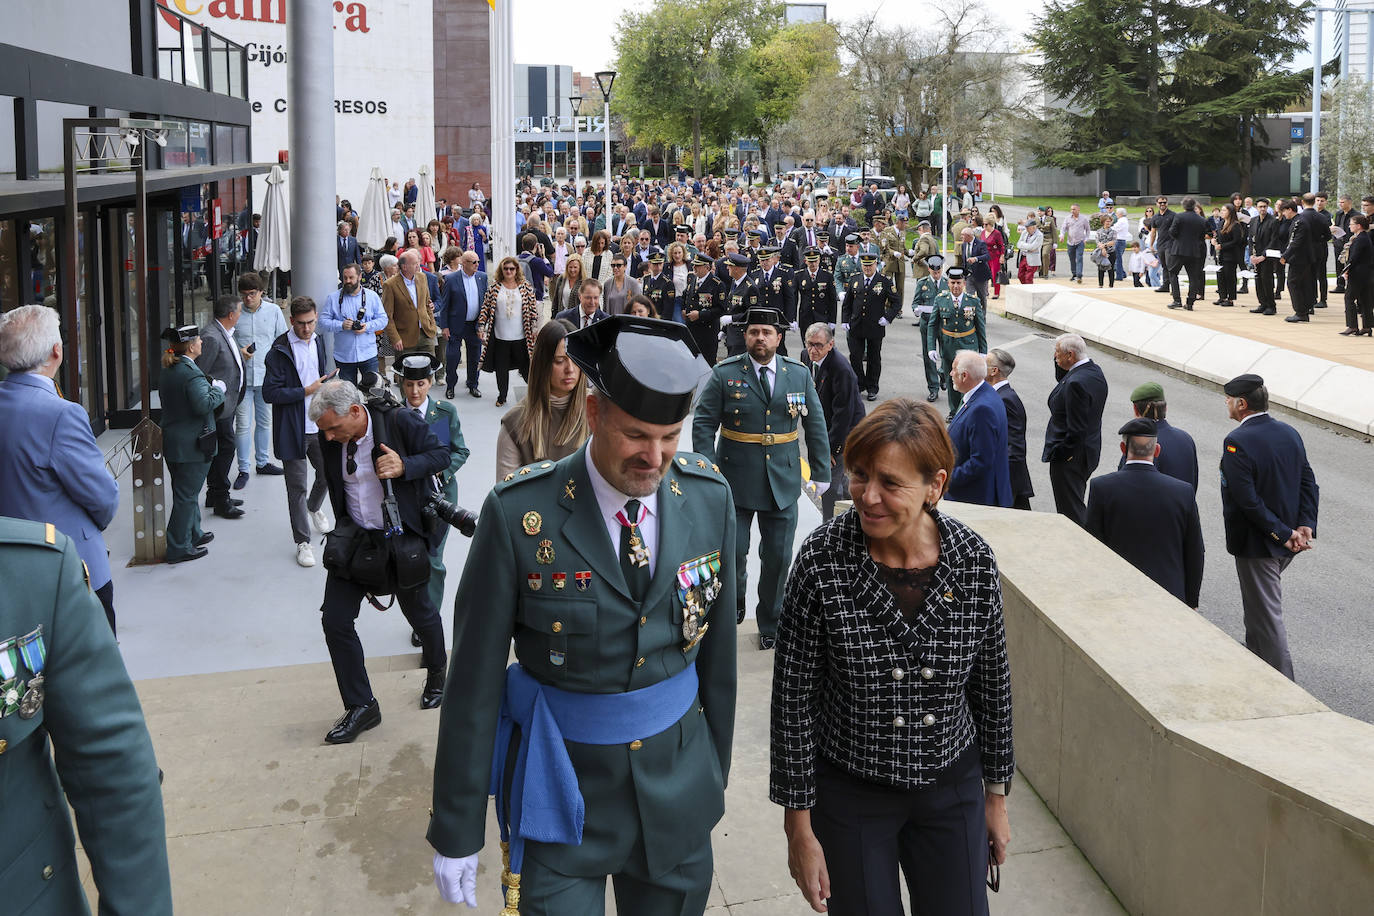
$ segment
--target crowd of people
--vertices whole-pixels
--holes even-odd
[[[1061,231],[1075,280],[1094,232],[1100,282],[1159,268],[1177,293],[1179,271],[1193,272],[1195,211],[1158,205],[1143,236],[1105,196],[1096,229],[1075,204],[1061,226],[1050,207],[1027,215],[1014,241],[996,204],[984,218],[971,199],[860,189],[856,198],[786,181],[769,188],[683,174],[661,181],[614,180],[606,189],[519,181],[516,254],[491,257],[480,187],[418,228],[409,188],[394,188],[399,235],[379,252],[359,247],[348,202],[339,201],[337,290],[274,303],[251,272],[216,302],[208,325],[166,328],[159,387],[172,501],[165,537],[169,564],[207,557],[214,534],[201,529],[201,502],[227,521],[244,517],[240,493],[253,474],[283,477],[295,562],[315,566],[312,530],[324,535],[321,624],[344,710],[323,740],[345,744],[382,722],[355,623],[360,607],[392,595],[422,652],[421,709],[441,708],[430,833],[436,882],[445,900],[473,904],[489,794],[496,794],[506,907],[524,913],[598,913],[610,876],[623,912],[703,912],[712,880],[711,830],[723,813],[735,721],[737,628],[748,616],[750,534],[758,527],[757,649],[774,652],[769,797],[784,809],[790,871],[810,906],[835,912],[898,912],[900,876],[938,912],[984,914],[1011,836],[1005,803],[1013,777],[1011,690],[996,559],[984,539],[940,509],[942,499],[1029,510],[1028,410],[1012,386],[1015,356],[988,343],[986,310],[1015,262],[1021,283],[1055,270]],[[1119,470],[1098,477],[1109,383],[1077,335],[1057,338],[1043,447],[1055,507],[1190,607],[1198,607],[1203,565],[1195,443],[1169,422],[1162,384],[1148,381],[1132,390],[1133,416],[1121,418]],[[0,440],[0,514],[53,522],[88,558],[89,614],[103,609],[112,643],[116,609],[101,532],[119,499],[81,409],[66,410],[51,381],[63,356],[56,312],[29,305],[0,317],[0,425],[26,433]],[[1280,576],[1316,539],[1318,489],[1297,431],[1269,415],[1264,379],[1244,374],[1225,384],[1226,410],[1238,424],[1224,443],[1221,483],[1227,550],[1235,556],[1249,648],[1291,679]],[[1256,284],[1273,284],[1276,260],[1296,305],[1314,280],[1307,212],[1291,202],[1287,247],[1275,258],[1263,199],[1247,222],[1231,204],[1210,238],[1230,265],[1254,258]],[[502,415],[493,449],[498,479],[476,518],[453,505],[457,477],[471,456],[454,399],[461,370],[469,398],[481,399],[480,373],[495,375],[497,409],[508,404],[512,369],[528,384],[525,396]],[[884,339],[906,310],[908,277],[927,400],[880,396]],[[446,601],[443,547],[450,525],[474,538],[452,606]],[[800,498],[816,500],[824,518],[793,557]],[[958,239],[947,260],[931,231],[944,220]],[[1352,274],[1344,289],[1360,304],[1367,281]],[[689,419],[693,451],[677,450]]]

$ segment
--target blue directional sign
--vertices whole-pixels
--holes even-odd
[[[1305,126],[1299,125],[1290,127],[1290,137],[1294,140],[1305,140],[1306,130]]]

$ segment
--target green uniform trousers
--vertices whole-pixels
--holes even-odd
[[[647,872],[642,844],[638,844],[621,870],[611,876],[618,913],[651,916],[701,916],[705,911],[712,882],[713,864],[709,835],[699,849],[663,875],[651,878]],[[522,868],[519,911],[522,916],[605,916],[605,877],[567,876],[552,870],[538,861],[538,843],[529,843]]]
[[[792,546],[797,523],[797,504],[794,500],[787,508],[766,511],[736,507],[736,557],[737,601],[740,609],[747,605],[747,558],[749,553],[752,520],[757,515],[760,533],[759,555],[761,568],[758,586],[757,622],[760,635],[775,638],[785,582],[792,556]]]
[[[428,589],[428,594],[433,605],[439,612],[442,619],[444,611],[444,594],[446,578],[446,571],[444,563],[444,551],[450,526],[445,522],[440,521],[436,523],[444,526],[444,533],[436,551],[429,556],[430,574]],[[443,498],[452,503],[457,502],[457,487],[456,480],[450,480],[448,485],[443,488]]]
[[[166,527],[166,559],[172,559],[188,555],[195,550],[194,542],[203,536],[199,502],[199,495],[205,484],[210,466],[210,460],[198,462],[168,462],[172,493],[172,507]]]
[[[923,347],[922,352],[922,359],[928,393],[932,395],[936,394],[940,389],[944,376],[941,370],[941,365],[931,360]],[[924,341],[928,340],[928,329],[931,319],[931,313],[921,313],[919,321],[921,340]]]

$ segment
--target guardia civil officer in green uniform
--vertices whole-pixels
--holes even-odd
[[[172,505],[166,527],[166,563],[178,563],[206,556],[213,534],[202,531],[198,499],[207,477],[211,461],[218,449],[215,438],[216,412],[224,402],[225,382],[209,379],[194,361],[202,352],[198,327],[190,325],[165,330],[161,336],[170,343],[162,355],[159,388],[162,416],[163,453],[168,466],[172,495]],[[208,429],[211,435],[201,435]]]
[[[474,904],[477,858],[486,833],[486,796],[494,793],[503,842],[510,844],[505,915],[578,916],[603,913],[606,877],[613,878],[619,912],[626,914],[703,914],[713,877],[710,832],[723,813],[734,723],[736,679],[735,592],[735,512],[725,479],[706,457],[675,450],[699,383],[709,370],[683,324],[625,315],[611,317],[567,336],[567,351],[595,388],[586,405],[592,439],[568,458],[524,466],[495,487],[485,503],[458,592],[457,606],[474,610],[456,619],[453,657],[439,731],[429,842],[434,846],[436,882],[445,900]],[[505,668],[512,635],[518,663]]]
[[[857,233],[850,233],[844,240],[846,252],[838,257],[834,271],[835,281],[841,293],[847,288],[849,281],[860,274],[861,270],[858,258],[860,239]]]
[[[457,472],[469,458],[470,452],[465,443],[457,410],[450,402],[429,397],[435,373],[440,369],[438,357],[425,351],[411,351],[397,358],[395,369],[407,406],[420,415],[449,453],[449,464],[435,479],[440,495],[450,503],[457,503]],[[442,611],[446,572],[443,559],[449,525],[444,525],[437,549],[430,556],[429,596],[434,606]],[[420,647],[421,643],[418,634],[412,633],[412,646]]]
[[[752,521],[759,517],[761,569],[756,607],[760,650],[773,648],[786,574],[790,565],[802,481],[799,439],[804,431],[818,496],[828,489],[830,478],[829,446],[825,415],[808,368],[798,361],[776,353],[785,318],[774,309],[754,308],[748,313],[746,335],[748,353],[718,362],[701,394],[693,422],[693,448],[718,464],[731,486],[736,516],[736,550],[735,561],[737,621],[744,619],[747,589],[746,565]]]
[[[928,339],[928,331],[935,301],[939,294],[948,292],[948,283],[942,275],[943,259],[939,254],[933,254],[924,259],[923,267],[928,273],[916,280],[912,303],[913,312],[918,319],[915,323],[920,329],[922,343]],[[939,361],[927,352],[923,356],[924,371],[928,390],[927,400],[934,403],[938,398],[939,390],[947,384],[947,378],[942,375]]]
[[[949,377],[955,355],[962,350],[971,350],[985,354],[988,348],[984,315],[978,296],[965,293],[965,273],[963,269],[951,267],[945,272],[948,290],[936,296],[926,330],[927,358],[941,364],[942,379]],[[953,384],[948,384],[949,415],[951,419],[960,406],[963,397]]]
[[[82,888],[68,803],[73,811],[83,850],[91,863],[101,914],[168,916],[173,913],[158,767],[140,705],[99,601],[91,591],[76,546],[50,524],[5,518],[0,519],[0,581],[10,584],[0,605],[0,809],[5,813],[0,838],[0,911],[17,916],[82,916],[90,912]]]

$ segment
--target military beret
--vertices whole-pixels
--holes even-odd
[[[1137,417],[1128,421],[1118,430],[1118,434],[1124,436],[1134,436],[1157,437],[1157,425],[1155,420],[1144,417]]]
[[[1264,381],[1260,375],[1247,373],[1238,376],[1225,383],[1223,390],[1226,395],[1233,397],[1245,396],[1264,385]]]
[[[737,252],[733,252],[725,256],[730,265],[746,268],[750,267],[750,260],[747,256]]]
[[[924,262],[928,268],[937,270],[943,267],[944,258],[940,255],[934,254],[927,257]]]
[[[1134,402],[1158,400],[1164,400],[1165,396],[1164,391],[1161,384],[1157,382],[1146,382],[1136,387],[1130,394],[1130,400]]]
[[[878,256],[871,252],[865,252],[859,255],[859,260],[861,264],[873,264],[877,262]]]
[[[860,242],[860,235],[852,233],[845,237],[844,241],[846,245],[858,245]]]
[[[928,229],[931,228],[931,223],[927,220],[922,219],[917,225],[918,230],[923,227]]]
[[[945,273],[946,279],[950,281],[961,281],[965,279],[965,269],[958,267],[950,267]]]

